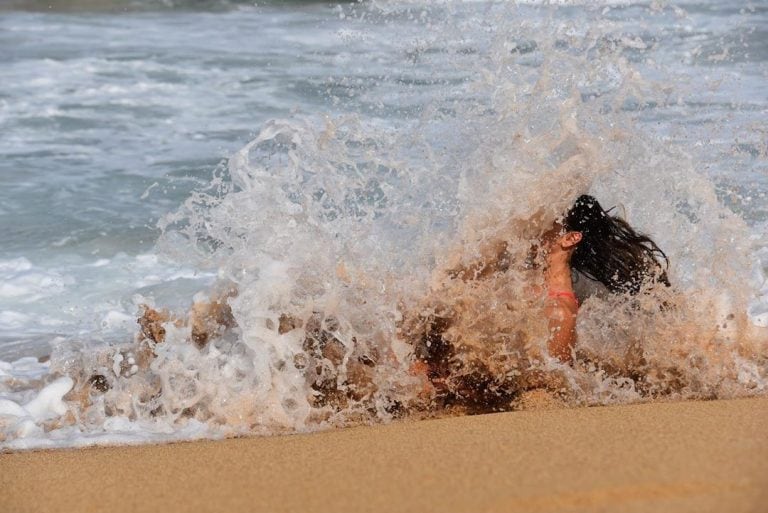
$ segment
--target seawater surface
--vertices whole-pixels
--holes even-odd
[[[430,324],[445,314],[452,320],[444,335],[461,350],[454,357],[458,375],[502,375],[509,408],[524,407],[525,390],[543,386],[569,406],[664,399],[735,397],[765,393],[768,382],[768,171],[765,121],[768,105],[768,3],[690,2],[545,2],[195,3],[113,2],[5,3],[0,16],[0,436],[6,449],[291,432],[457,411],[435,400],[435,392],[412,369],[412,355]],[[540,303],[525,294],[537,278],[519,269],[477,284],[453,281],[446,270],[471,261],[502,239],[521,262],[536,236],[581,193],[592,193],[656,240],[669,257],[673,289],[651,291],[640,300],[595,293],[582,278],[577,359],[573,369],[550,360],[541,350],[546,339]],[[194,302],[214,301],[226,295],[225,321],[200,349],[188,312]],[[166,311],[164,340],[148,356],[141,353],[139,318],[145,305]]]

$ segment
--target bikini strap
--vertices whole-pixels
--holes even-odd
[[[560,290],[549,290],[547,296],[550,298],[568,298],[572,299],[578,308],[579,302],[574,292],[570,291]]]

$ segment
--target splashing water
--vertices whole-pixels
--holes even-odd
[[[418,105],[395,120],[353,112],[323,116],[297,115],[265,122],[257,136],[216,171],[211,182],[162,219],[157,251],[178,261],[217,273],[217,285],[194,296],[192,312],[165,312],[149,298],[136,298],[150,307],[135,341],[90,352],[71,345],[56,352],[47,366],[27,359],[1,369],[17,386],[0,409],[7,448],[43,445],[53,440],[111,433],[106,442],[125,441],[114,433],[140,433],[153,440],[305,431],[402,417],[525,408],[528,391],[543,388],[565,405],[611,404],[658,399],[729,398],[764,393],[768,384],[768,335],[748,313],[754,302],[754,245],[747,222],[720,203],[715,186],[688,152],[640,124],[644,109],[674,102],[665,64],[651,65],[637,56],[652,45],[616,21],[582,26],[564,9],[554,18],[521,17],[517,7],[483,5],[483,15],[470,14],[451,4],[440,10],[373,4],[358,21],[364,25],[418,17],[424,36],[406,55],[424,69],[450,65],[457,79],[432,83],[429,98],[398,99]],[[671,288],[650,287],[633,297],[610,294],[580,276],[576,286],[584,300],[579,312],[575,365],[568,367],[547,356],[544,299],[531,291],[541,284],[541,274],[525,265],[530,245],[583,193],[593,194],[655,240],[669,257]],[[490,255],[502,244],[510,256],[504,268],[469,281],[452,272]],[[437,386],[415,368],[416,357],[427,348],[441,356],[443,378]]]

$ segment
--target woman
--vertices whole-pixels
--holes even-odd
[[[549,354],[570,364],[576,339],[575,326],[579,304],[573,289],[573,271],[577,271],[588,278],[600,282],[612,293],[636,295],[646,284],[657,283],[669,284],[665,269],[668,265],[667,257],[654,241],[645,235],[638,233],[625,220],[610,215],[593,196],[581,195],[560,222],[556,222],[542,237],[541,244],[546,256],[544,279],[548,298],[547,313],[550,327]]]
[[[510,371],[513,367],[526,368],[528,356],[517,354],[516,348],[525,346],[525,328],[520,328],[503,316],[511,310],[505,306],[495,309],[493,304],[505,302],[494,285],[503,283],[513,264],[513,258],[506,243],[502,242],[491,248],[491,256],[471,265],[449,271],[451,286],[438,294],[448,299],[442,305],[432,296],[425,301],[426,307],[405,318],[400,331],[403,338],[413,343],[416,361],[411,372],[428,379],[442,404],[460,404],[481,411],[506,408],[520,390],[537,385]],[[650,238],[635,231],[622,219],[611,216],[593,197],[584,195],[578,198],[564,216],[542,235],[534,249],[541,250],[544,283],[547,300],[545,310],[549,326],[548,353],[566,363],[571,363],[576,337],[576,318],[579,306],[573,287],[573,270],[605,285],[611,292],[636,294],[649,282],[669,284],[662,263],[666,266],[666,256]],[[356,390],[369,390],[371,381],[369,369],[375,361],[363,349],[351,359],[345,357],[344,345],[335,338],[335,330],[326,326],[330,321],[318,313],[304,323],[285,314],[273,328],[280,335],[301,327],[305,330],[304,357],[314,362],[331,362],[333,369],[343,367],[338,376],[336,371],[315,375],[317,366],[301,361],[296,368],[306,369],[319,402],[339,402],[339,379],[348,379]],[[213,301],[195,303],[186,321],[191,328],[191,338],[199,347],[236,325],[227,300],[238,293],[231,287],[213,297]],[[146,308],[139,322],[142,328],[140,339],[150,351],[165,339],[164,325],[172,320],[168,313]],[[515,311],[525,317],[529,310],[522,308]],[[541,298],[545,291],[537,290],[533,295]],[[185,319],[175,319],[180,326]]]
[[[517,349],[528,345],[538,330],[529,310],[521,306],[519,278],[511,246],[503,241],[487,248],[490,256],[448,271],[447,285],[421,308],[421,313],[400,331],[413,343],[417,362],[413,373],[426,375],[442,404],[459,404],[480,411],[503,409],[524,389],[541,387],[542,380],[539,371],[527,372],[538,358],[534,350],[527,355]],[[652,283],[669,284],[666,275],[667,257],[649,237],[635,231],[628,223],[604,210],[593,196],[583,195],[578,198],[569,210],[544,233],[531,248],[525,267],[543,272],[542,286],[526,286],[533,305],[544,295],[549,332],[547,352],[564,363],[571,363],[576,339],[576,322],[579,305],[573,286],[573,273],[577,272],[604,285],[611,293],[635,295]],[[504,284],[515,279],[518,285],[506,290]],[[494,318],[486,323],[483,316]]]

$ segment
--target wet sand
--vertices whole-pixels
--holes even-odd
[[[476,512],[487,511],[510,512],[768,512],[768,397],[729,401],[666,403],[611,407],[534,411],[400,423],[304,435],[151,446],[29,452],[0,455],[0,511],[9,513],[70,511],[149,512],[327,512]]]

